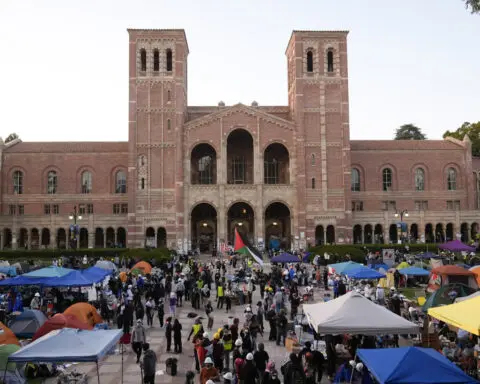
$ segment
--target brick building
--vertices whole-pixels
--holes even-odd
[[[347,54],[347,31],[294,31],[287,46],[288,76],[288,106],[262,106],[255,102],[228,106],[221,102],[216,106],[189,106],[187,102],[187,63],[189,50],[184,30],[129,30],[129,142],[92,142],[44,143],[13,141],[1,145],[1,193],[0,244],[2,248],[77,247],[102,247],[117,244],[130,247],[157,246],[210,249],[218,242],[232,241],[235,226],[256,243],[268,244],[275,237],[286,246],[303,247],[308,243],[397,242],[400,236],[416,241],[440,241],[460,236],[466,241],[478,231],[478,160],[471,158],[471,142],[452,139],[433,141],[350,141]],[[401,219],[402,215],[407,229],[396,230]],[[78,229],[72,228],[75,215]]]

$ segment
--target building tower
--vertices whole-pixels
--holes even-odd
[[[182,239],[184,223],[183,212],[183,125],[186,117],[187,99],[187,66],[188,46],[184,30],[147,30],[129,29],[129,111],[128,210],[128,234],[127,243],[129,247],[156,246],[176,247],[177,239]]]
[[[350,190],[351,174],[349,134],[349,113],[347,51],[347,31],[293,31],[286,52],[288,63],[288,96],[290,111],[297,127],[295,143],[298,165],[296,177],[297,195],[297,222],[300,239],[303,235],[312,243],[315,238],[315,231],[322,231],[319,237],[325,242],[343,242],[351,239],[351,195]]]

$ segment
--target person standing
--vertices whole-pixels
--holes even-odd
[[[166,351],[169,352],[170,352],[171,348],[172,335],[173,327],[171,323],[172,318],[170,317],[169,316],[166,320],[165,329],[165,334],[167,341],[167,347]]]
[[[218,286],[217,287],[217,309],[223,309],[224,299],[224,288],[223,284],[219,282]]]
[[[162,329],[164,325],[164,314],[165,316],[164,309],[164,302],[163,298],[160,298],[158,302],[158,306],[157,310],[160,326]]]
[[[175,292],[171,292],[170,297],[170,303],[169,301],[170,307],[170,316],[171,314],[174,318],[176,312],[176,308],[177,298]]]
[[[155,352],[150,349],[149,343],[144,343],[143,348],[144,354],[142,366],[144,376],[143,381],[144,384],[154,384],[155,380],[156,367],[157,359]]]
[[[231,290],[229,286],[227,286],[227,288],[225,292],[225,298],[226,308],[226,312],[227,314],[230,309],[231,311],[231,305],[232,295],[233,295]]]
[[[138,364],[139,363],[142,352],[142,347],[143,345],[146,341],[146,333],[141,320],[139,318],[136,325],[133,330],[132,335],[131,341],[132,343],[132,348],[136,354],[137,355],[137,359],[136,363]]]
[[[153,299],[150,297],[149,297],[146,302],[145,306],[146,308],[147,326],[153,327],[154,308],[155,304]]]
[[[182,353],[182,349],[181,334],[182,326],[178,320],[179,319],[175,319],[174,321],[173,328],[174,350],[175,353]]]
[[[36,292],[32,300],[31,301],[30,305],[30,309],[35,310],[40,310],[41,304],[41,300],[40,293]]]
[[[212,314],[213,312],[213,308],[210,301],[209,300],[205,306],[205,312],[208,319],[207,328],[208,330],[212,330],[214,319]]]

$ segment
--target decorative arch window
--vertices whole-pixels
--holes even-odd
[[[357,168],[353,168],[351,174],[351,191],[355,192],[359,192],[361,190],[360,177],[360,173],[358,169]]]
[[[16,194],[23,194],[24,186],[23,184],[24,180],[24,176],[22,171],[21,171],[18,170],[13,173],[13,193]]]
[[[54,171],[49,171],[47,175],[47,194],[56,194],[57,192],[57,173]]]
[[[382,172],[382,187],[383,191],[390,191],[392,187],[392,181],[393,177],[392,170],[389,168],[384,168]]]
[[[313,152],[311,155],[311,165],[315,165],[315,155]]]
[[[315,178],[312,178],[311,181],[311,188],[314,189],[316,188],[315,183]]]
[[[167,90],[167,102],[171,102],[171,91],[169,90]]]
[[[116,172],[115,177],[115,193],[120,194],[125,194],[126,192],[127,184],[126,175],[124,171],[121,170]]]
[[[140,187],[142,191],[143,190],[145,189],[145,178],[141,178],[141,183]]]
[[[425,189],[425,173],[423,169],[421,168],[417,168],[415,171],[415,190],[418,191],[424,191]]]
[[[141,50],[140,48],[140,71],[145,72],[147,67],[147,56],[146,51],[143,47]]]
[[[453,191],[457,189],[457,173],[455,169],[451,167],[450,167],[447,172],[447,189],[451,191]]]
[[[167,119],[167,130],[170,131],[171,129],[171,120],[169,119]]]
[[[167,72],[171,72],[173,69],[173,56],[172,51],[171,49],[167,49],[166,52],[166,68]]]
[[[334,53],[332,49],[329,49],[327,52],[327,72],[329,73],[333,73],[334,71]]]
[[[313,66],[314,68],[313,61],[313,52],[312,50],[308,50],[306,55],[307,61],[307,72],[312,73],[313,71]]]
[[[154,49],[153,54],[153,70],[154,72],[158,72],[160,68],[159,51],[158,49]]]
[[[84,171],[81,176],[81,186],[82,194],[90,194],[92,191],[92,173],[89,171]]]

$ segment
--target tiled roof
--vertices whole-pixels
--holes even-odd
[[[350,140],[350,146],[352,151],[369,150],[443,150],[462,149],[462,147],[450,141],[444,140],[367,140]]]
[[[5,152],[10,153],[111,153],[128,152],[128,142],[20,142],[5,149]]]

